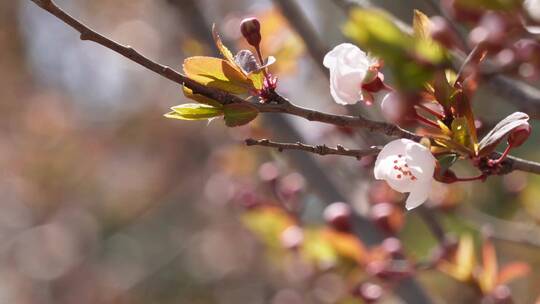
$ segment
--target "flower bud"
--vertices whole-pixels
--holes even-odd
[[[352,211],[349,205],[345,203],[341,202],[335,202],[326,207],[323,214],[325,220],[327,224],[336,230],[340,231],[347,232],[351,230],[351,219]]]
[[[260,22],[255,18],[247,18],[242,21],[240,26],[241,32],[244,37],[249,44],[254,47],[258,48],[261,41],[261,37],[260,28],[261,30]]]
[[[512,146],[513,147],[518,147],[522,145],[528,138],[531,134],[532,130],[529,124],[528,123],[520,126],[516,128],[509,134],[508,139],[508,144]]]

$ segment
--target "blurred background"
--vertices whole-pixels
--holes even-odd
[[[187,122],[167,120],[162,116],[169,107],[186,101],[177,85],[100,46],[79,40],[77,33],[29,1],[0,1],[0,236],[0,303],[251,303],[337,303],[346,288],[342,278],[331,272],[316,273],[305,264],[288,267],[268,254],[267,245],[245,224],[244,205],[260,199],[259,183],[280,174],[278,189],[291,195],[302,205],[302,219],[306,225],[321,225],[323,207],[333,200],[348,200],[360,214],[369,215],[373,190],[382,186],[372,181],[370,162],[330,157],[318,158],[296,153],[278,153],[261,148],[246,148],[242,141],[248,137],[271,137],[277,140],[303,140],[309,143],[345,144],[350,147],[363,147],[367,142],[384,143],[385,138],[356,136],[322,125],[277,117],[259,119],[249,127],[227,129],[221,121]],[[327,77],[271,1],[215,0],[56,0],[59,6],[97,31],[121,43],[128,44],[154,60],[179,70],[184,58],[196,55],[216,55],[210,31],[213,22],[233,51],[246,46],[240,41],[239,23],[245,16],[258,16],[263,24],[264,52],[279,59],[272,71],[279,76],[279,91],[298,104],[339,113],[329,94]],[[466,230],[477,235],[487,224],[492,229],[500,263],[523,260],[533,269],[530,275],[510,284],[517,303],[533,303],[540,292],[540,227],[540,177],[516,172],[507,176],[490,178],[489,182],[436,187],[430,203],[447,211],[441,216],[446,227],[457,234]],[[344,41],[339,29],[346,16],[340,7],[327,0],[298,1],[327,48]],[[467,287],[439,272],[425,272],[416,278],[436,303],[471,303]],[[421,260],[437,243],[415,213],[401,214],[400,235],[408,254]],[[476,104],[481,119],[495,123],[514,109],[486,89],[479,95]],[[387,1],[376,2],[409,23],[414,7],[433,15],[431,1]],[[515,151],[515,155],[539,161],[539,137],[534,134],[526,146]],[[386,303],[399,303],[398,299],[389,294]],[[370,113],[380,119],[376,104]]]

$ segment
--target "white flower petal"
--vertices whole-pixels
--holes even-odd
[[[531,18],[537,22],[540,22],[540,0],[525,0],[523,4],[527,12]]]
[[[410,210],[421,204],[426,200],[431,188],[436,161],[429,149],[411,140],[405,139],[398,139],[387,144],[381,151],[377,157],[375,164],[374,171],[375,178],[385,180],[391,188],[398,192],[405,193],[410,192],[406,202],[406,208]]]
[[[330,90],[335,102],[342,105],[353,104],[360,100],[363,100],[362,87],[368,71],[376,60],[369,58],[367,54],[357,47],[349,43],[344,43],[335,47],[326,55],[322,64],[330,70]],[[368,97],[369,95],[364,95]]]
[[[415,190],[410,192],[405,205],[406,209],[409,210],[413,209],[424,203],[427,199],[431,190],[431,181],[427,182],[426,182],[419,184]]]

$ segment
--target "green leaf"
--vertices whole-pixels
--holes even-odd
[[[243,94],[254,88],[252,81],[232,64],[225,60],[218,58],[199,56],[198,56],[185,59],[183,67],[184,71],[188,77],[204,85],[216,88],[235,94]]]
[[[381,10],[367,9],[353,9],[350,14],[348,22],[345,25],[343,30],[346,35],[360,45],[384,59],[393,59],[402,55],[403,51],[409,48],[413,43],[413,38],[409,35],[401,31],[393,22],[388,14]]]
[[[213,118],[218,117],[223,115],[223,109],[214,107],[204,104],[183,104],[170,108],[174,111],[172,111],[163,115],[168,118],[184,120],[204,120]]]
[[[454,153],[450,153],[452,154],[446,154],[439,157],[437,157],[441,170],[441,174],[445,174],[443,173],[450,168],[459,158],[459,155]]]
[[[458,117],[453,120],[451,125],[452,135],[453,140],[461,145],[462,145],[466,147],[470,147],[471,145],[471,140],[468,123],[467,124],[467,119],[464,117]]]
[[[224,116],[225,122],[227,126],[232,127],[241,126],[246,124],[256,118],[259,112],[255,107],[248,104],[229,104],[224,106]]]
[[[481,156],[486,155],[492,152],[500,141],[509,133],[514,129],[524,124],[528,124],[529,117],[527,114],[520,112],[515,112],[502,120],[480,141],[479,146],[480,154]]]
[[[363,48],[383,59],[386,66],[390,68],[394,76],[398,88],[413,91],[424,88],[425,83],[431,79],[436,66],[440,65],[447,60],[446,53],[442,47],[431,39],[427,30],[429,19],[418,11],[415,18],[417,32],[413,35],[403,32],[384,11],[371,9],[353,9],[350,14],[348,22],[344,26],[344,34]]]
[[[467,130],[469,139],[467,141],[468,145],[465,146],[474,151],[475,156],[478,152],[478,140],[476,130],[474,114],[472,110],[472,106],[469,99],[463,91],[457,90],[450,98],[452,107],[453,107],[456,116],[459,121],[459,124],[462,124]],[[465,118],[465,124],[462,119],[462,118]]]
[[[431,37],[430,31],[431,23],[429,17],[422,12],[418,10],[414,10],[413,25],[413,34],[416,41],[416,45],[415,50],[422,58],[426,59],[430,62],[435,63],[439,63],[446,59],[447,56],[446,51],[438,42],[434,41]]]

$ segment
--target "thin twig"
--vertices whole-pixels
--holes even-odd
[[[169,67],[155,62],[144,56],[131,47],[122,45],[94,31],[62,10],[51,0],[30,0],[79,32],[82,40],[92,41],[105,47],[174,82],[192,89],[196,93],[213,99],[223,104],[238,103],[248,103],[248,101],[225,91],[203,85],[192,80]],[[412,139],[418,141],[422,137],[392,124],[369,120],[361,116],[354,116],[330,114],[300,107],[293,104],[276,92],[268,103],[250,103],[262,113],[282,113],[305,118],[310,121],[316,121],[337,126],[363,128],[373,132],[383,133],[389,136]],[[517,170],[533,173],[540,174],[540,163],[528,161],[513,157],[508,157],[505,173]]]
[[[318,145],[314,146],[305,144],[300,142],[292,143],[284,143],[271,141],[267,139],[260,139],[258,140],[250,138],[245,140],[246,146],[261,146],[275,148],[280,152],[287,150],[299,150],[308,152],[320,155],[337,155],[348,156],[360,159],[365,156],[374,155],[380,152],[381,148],[377,147],[373,147],[365,149],[358,150],[354,149],[347,149],[340,145],[337,145],[336,148],[329,147],[325,145]]]

